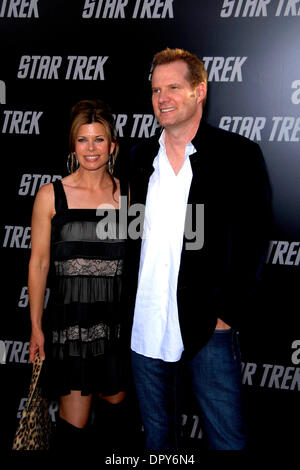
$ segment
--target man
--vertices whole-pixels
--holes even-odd
[[[167,49],[154,56],[152,79],[152,102],[155,116],[163,128],[160,138],[153,137],[135,147],[132,151],[130,174],[131,204],[146,204],[142,241],[129,241],[131,297],[134,314],[131,342],[133,374],[146,436],[147,450],[174,450],[178,447],[177,434],[179,369],[184,365],[190,372],[194,392],[201,409],[203,430],[210,449],[227,450],[240,450],[246,446],[246,434],[242,409],[241,384],[241,366],[235,330],[243,323],[252,322],[249,313],[250,300],[267,245],[268,237],[267,229],[270,211],[270,192],[263,157],[257,144],[243,137],[212,127],[203,121],[203,109],[207,92],[207,76],[203,64],[194,54],[178,49]],[[191,243],[191,234],[196,235]]]

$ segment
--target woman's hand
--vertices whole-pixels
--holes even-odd
[[[44,345],[45,341],[43,332],[41,328],[35,327],[36,328],[32,328],[32,329],[29,348],[29,361],[33,363],[34,361],[35,355],[38,351],[41,360],[44,360],[45,358]]]

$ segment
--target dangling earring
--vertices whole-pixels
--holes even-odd
[[[111,176],[113,173],[114,163],[114,159],[113,154],[110,154],[108,162],[108,171]]]
[[[72,152],[68,155],[67,160],[67,169],[70,174],[74,172],[78,169],[79,165],[77,156],[75,152]]]

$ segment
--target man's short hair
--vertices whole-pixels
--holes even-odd
[[[191,53],[188,51],[179,48],[173,49],[167,48],[155,54],[152,63],[152,72],[159,65],[163,65],[171,63],[177,61],[183,61],[187,64],[189,72],[188,76],[186,78],[190,83],[193,87],[197,85],[201,82],[204,82],[207,87],[207,73],[203,63],[196,55]]]

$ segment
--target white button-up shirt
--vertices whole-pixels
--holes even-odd
[[[187,203],[192,177],[192,171],[189,156],[196,151],[191,142],[186,146],[184,163],[177,175],[175,173],[167,157],[164,141],[164,131],[159,139],[160,149],[153,163],[154,171],[149,180],[146,202],[143,237],[141,251],[137,293],[136,298],[131,343],[132,350],[142,355],[170,362],[178,361],[182,355],[183,345],[178,317],[177,294],[177,283],[183,240]]]

